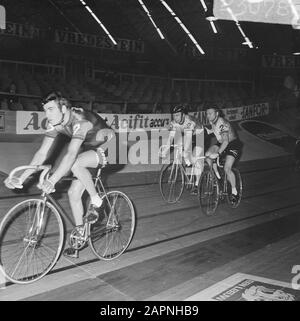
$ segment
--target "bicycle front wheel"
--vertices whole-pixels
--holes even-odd
[[[205,214],[205,215],[209,216],[213,215],[216,211],[219,201],[219,185],[217,177],[216,177],[212,171],[207,169],[202,174],[199,182],[198,189],[198,196],[200,205],[202,210]]]
[[[159,182],[160,190],[163,199],[168,203],[176,203],[180,198],[183,192],[184,188],[184,175],[180,165],[175,163],[172,163],[165,166],[161,169]]]
[[[15,283],[24,284],[30,283],[39,280],[51,270],[57,261],[63,245],[64,230],[62,220],[56,208],[49,202],[44,203],[43,199],[30,199],[19,203],[12,208],[5,216],[0,225],[0,267],[6,278]]]
[[[226,198],[227,202],[231,208],[236,208],[238,207],[240,203],[242,198],[243,186],[241,174],[237,168],[232,168],[232,172],[234,173],[236,182],[236,187],[238,194],[237,200],[233,203],[230,199],[231,191],[231,185],[227,180],[227,194]]]
[[[103,204],[101,207],[99,218],[97,222],[90,225],[89,234],[90,234],[89,243],[94,254],[99,258],[105,260],[112,260],[120,256],[128,247],[132,239],[135,229],[135,211],[132,203],[125,193],[118,191],[111,191],[103,195]]]

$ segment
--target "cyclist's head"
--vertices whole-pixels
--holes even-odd
[[[216,107],[209,107],[207,108],[206,109],[206,115],[209,122],[214,123],[218,120],[218,118],[222,116],[222,113],[220,109]]]
[[[46,116],[48,120],[53,126],[61,124],[64,120],[65,116],[65,114],[69,112],[71,105],[69,101],[65,98],[64,98],[60,92],[53,91],[45,96],[42,103],[44,111],[46,112]]]
[[[58,91],[53,91],[49,93],[43,98],[43,99],[42,103],[43,107],[48,103],[52,101],[52,102],[56,103],[59,109],[62,110],[63,106],[64,106],[68,109],[72,108],[71,107],[71,104],[68,99],[67,99]]]
[[[182,105],[178,105],[174,107],[173,107],[171,112],[175,121],[175,122],[179,123],[183,121],[185,116],[186,113],[187,115],[187,110],[186,106]]]

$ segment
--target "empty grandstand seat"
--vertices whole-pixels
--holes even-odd
[[[15,111],[19,110],[23,110],[23,107],[21,103],[19,102],[12,102],[9,107],[10,110]]]
[[[93,111],[97,112],[98,113],[111,113],[111,110],[109,104],[101,103],[95,103],[93,106]]]
[[[0,104],[0,109],[3,110],[9,110],[8,105],[7,99],[3,99]]]
[[[40,109],[38,105],[38,101],[37,103],[35,100],[28,98],[21,98],[20,101],[23,107],[23,110],[28,111],[38,111]]]

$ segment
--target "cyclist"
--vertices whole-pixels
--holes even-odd
[[[72,107],[69,101],[58,92],[54,91],[47,95],[43,101],[43,108],[46,114],[48,124],[43,141],[39,149],[34,155],[30,165],[42,165],[45,161],[54,142],[56,137],[60,134],[68,135],[71,139],[67,151],[59,165],[49,178],[43,182],[41,188],[44,192],[49,193],[53,192],[57,182],[71,170],[76,179],[72,183],[68,191],[70,205],[75,221],[76,227],[79,233],[83,233],[83,216],[84,212],[81,198],[85,189],[89,193],[91,200],[91,205],[85,220],[92,224],[98,219],[99,214],[99,210],[102,204],[102,200],[96,191],[89,168],[96,168],[100,165],[106,165],[107,161],[103,150],[99,146],[113,138],[115,132],[106,124],[105,120],[95,113],[79,108]],[[20,177],[10,180],[7,178],[4,184],[9,188],[22,188],[23,182],[34,172],[31,170],[26,170]],[[78,252],[72,248],[66,248],[63,255],[74,257],[78,257]]]
[[[170,125],[168,129],[170,132],[166,145],[169,147],[162,152],[162,157],[166,157],[166,155],[172,142],[175,141],[175,144],[181,145],[183,148],[183,155],[186,167],[192,166],[192,162],[191,153],[196,146],[196,138],[197,130],[202,130],[203,128],[202,124],[194,117],[187,114],[187,108],[183,105],[176,105],[171,111],[173,118]],[[194,189],[190,192],[193,194],[197,194],[197,190],[198,182],[201,174],[201,170],[199,175],[197,177]],[[198,152],[196,149],[196,155]]]
[[[210,129],[206,127],[207,133],[209,134],[213,133],[217,139],[217,143],[211,146],[207,151],[205,155],[209,157],[207,161],[211,167],[212,165],[212,160],[220,156],[221,159],[225,158],[224,170],[227,175],[229,181],[231,185],[231,192],[230,198],[232,202],[237,202],[238,193],[236,187],[236,182],[234,173],[232,171],[232,167],[236,159],[240,158],[241,152],[242,144],[233,128],[229,122],[229,121],[222,117],[221,111],[218,108],[210,107],[206,111],[206,115],[209,122],[212,128]],[[218,179],[220,179],[216,164],[214,162],[213,167]]]

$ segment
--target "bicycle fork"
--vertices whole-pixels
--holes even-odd
[[[28,235],[24,237],[24,241],[28,243],[30,244],[28,245],[35,245],[37,244],[39,240],[39,236],[41,237],[43,234],[43,227],[44,229],[46,223],[44,219],[45,209],[46,197],[44,197],[42,201],[38,203],[37,208],[36,208],[32,224],[28,232]]]

